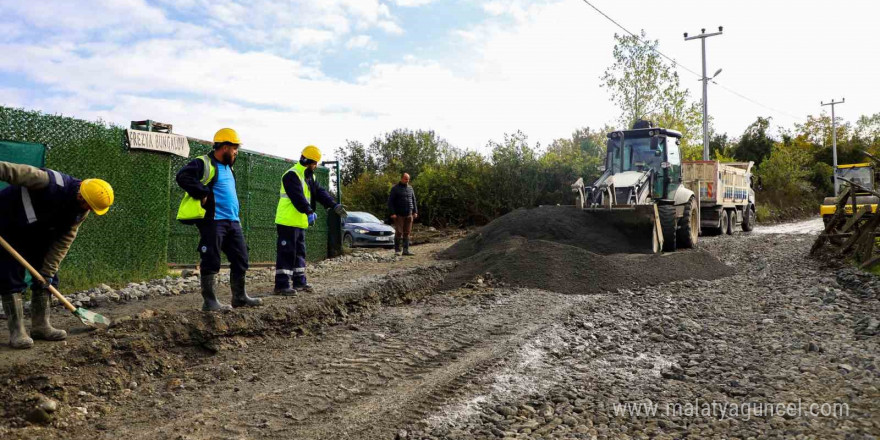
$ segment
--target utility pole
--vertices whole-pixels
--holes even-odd
[[[835,105],[845,103],[845,98],[842,98],[841,101],[834,101],[833,98],[831,102],[827,103],[820,101],[820,106],[831,106],[832,114],[832,134],[833,156],[834,190],[836,197],[839,192],[838,169],[837,155],[836,134],[836,126]]]
[[[717,32],[707,34],[705,28],[701,29],[701,34],[694,36],[688,37],[688,33],[684,33],[684,37],[685,41],[696,39],[700,39],[702,44],[702,72],[703,94],[702,102],[703,106],[703,160],[709,160],[709,143],[708,120],[707,97],[707,89],[708,83],[712,78],[707,77],[706,70],[706,48],[705,39],[712,36],[721,35],[723,30],[723,26],[719,26]]]

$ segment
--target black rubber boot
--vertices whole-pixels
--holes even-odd
[[[308,283],[307,283],[300,285],[294,284],[293,288],[299,291],[309,292],[313,292],[314,290],[313,286]]]
[[[396,256],[400,255],[401,251],[401,239],[399,236],[395,236],[394,241],[394,248],[395,254]]]
[[[273,292],[275,295],[286,296],[292,297],[297,295],[297,290],[290,287],[285,287],[287,288],[275,288]]]
[[[404,238],[406,239],[403,239],[403,251],[402,255],[407,256],[411,256],[416,255],[409,250],[410,241],[408,238]]]
[[[204,300],[202,308],[203,311],[213,312],[220,311],[228,311],[233,310],[231,306],[222,304],[217,300],[215,290],[215,282],[216,274],[201,274],[201,293]]]
[[[42,289],[32,289],[32,298],[31,305],[32,323],[31,334],[32,338],[50,341],[60,341],[66,339],[67,333],[63,330],[54,328],[50,323],[50,298],[48,292]]]
[[[249,297],[246,292],[246,275],[230,275],[230,285],[232,293],[232,308],[249,307],[253,307],[262,305],[262,299]]]
[[[28,335],[24,325],[24,316],[22,300],[20,293],[2,294],[2,300],[3,308],[7,318],[10,335],[10,347],[18,349],[24,349],[33,347],[34,342]]]

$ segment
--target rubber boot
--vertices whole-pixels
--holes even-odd
[[[31,305],[32,323],[31,334],[32,338],[50,341],[60,341],[66,339],[67,333],[63,330],[54,328],[50,323],[50,298],[48,293],[42,289],[32,289],[32,298]]]
[[[288,286],[289,287],[282,288],[278,288],[276,287],[273,292],[276,295],[284,296],[288,296],[292,297],[297,295],[297,290],[292,288]]]
[[[10,347],[18,349],[24,349],[33,347],[34,342],[28,335],[24,325],[24,316],[22,300],[20,293],[2,294],[2,300],[3,308],[7,318],[10,335]]]
[[[310,293],[314,291],[314,289],[312,285],[308,283],[304,283],[306,284],[295,284],[294,283],[293,288],[299,291],[309,292]]]
[[[253,307],[262,305],[262,299],[249,297],[246,292],[246,275],[230,275],[230,285],[232,293],[232,299],[231,303],[233,308],[248,307]]]
[[[395,256],[399,256],[401,253],[401,239],[399,236],[395,236],[394,241],[394,248]]]
[[[402,255],[407,256],[411,256],[415,255],[414,253],[410,252],[409,248],[410,242],[409,238],[404,238],[403,241],[403,251]]]
[[[217,300],[215,290],[215,282],[216,274],[201,274],[201,293],[204,300],[202,308],[203,311],[213,312],[220,311],[228,311],[233,310],[231,306],[222,304]]]

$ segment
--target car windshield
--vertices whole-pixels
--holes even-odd
[[[844,178],[864,187],[869,189],[873,189],[871,167],[854,167],[850,168],[838,168],[838,176]]]
[[[362,212],[353,212],[349,214],[346,220],[347,223],[383,223],[377,218],[370,213]]]
[[[614,149],[614,153],[612,157],[612,172],[637,171],[651,169],[659,171],[663,160],[663,149],[665,149],[665,139],[661,137],[658,150],[651,150],[650,146],[651,142],[651,137],[640,137],[638,138],[625,138],[623,148],[618,148],[620,143],[619,140],[613,140],[609,143],[609,147]]]

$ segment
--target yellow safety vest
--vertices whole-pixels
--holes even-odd
[[[206,210],[201,206],[201,200],[194,199],[186,192],[178,208],[177,220],[184,221],[199,220],[204,218],[206,214]],[[213,164],[209,156],[205,155],[198,158],[203,161],[205,168],[208,172],[204,173],[201,182],[204,185],[208,185],[214,177],[216,173],[216,168]]]
[[[302,213],[298,211],[286,193],[283,183],[283,179],[286,174],[293,171],[298,177],[301,183],[303,190],[304,197],[311,203],[311,196],[310,189],[306,182],[305,173],[306,167],[298,163],[282,174],[282,181],[280,191],[280,196],[276,211],[275,223],[281,225],[289,226],[304,229],[308,229],[308,217],[306,213]]]

